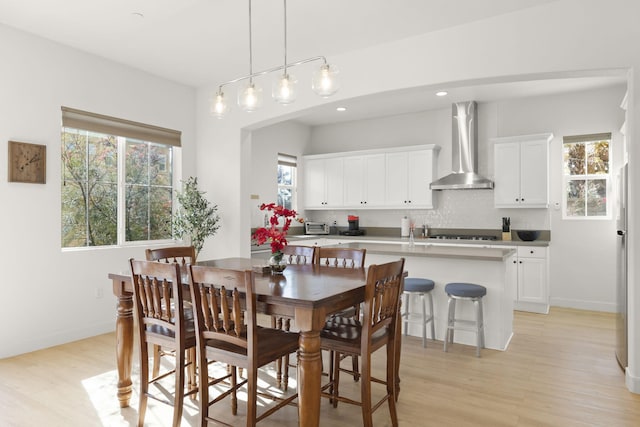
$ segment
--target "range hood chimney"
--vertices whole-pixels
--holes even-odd
[[[467,101],[453,104],[452,143],[452,173],[435,181],[430,184],[430,190],[482,189],[493,189],[494,183],[488,179],[481,176],[476,173],[477,165],[477,105],[475,101]]]

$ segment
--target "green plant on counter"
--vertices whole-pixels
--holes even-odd
[[[174,238],[182,239],[188,236],[195,249],[196,257],[202,248],[207,237],[213,236],[220,227],[219,223],[220,219],[217,213],[217,205],[212,205],[203,195],[206,193],[198,190],[197,182],[197,178],[190,176],[186,182],[183,181],[183,192],[178,191],[176,196],[180,206],[176,211],[173,217],[173,232]]]

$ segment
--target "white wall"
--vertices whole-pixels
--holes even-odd
[[[186,176],[195,174],[195,90],[5,27],[0,25],[0,53],[4,66],[0,67],[0,122],[0,190],[2,205],[0,212],[0,257],[3,274],[0,287],[3,303],[0,312],[0,358],[115,330],[115,302],[107,276],[109,272],[126,271],[128,257],[144,257],[144,247],[111,248],[71,251],[61,251],[60,160],[61,105],[151,124],[182,131],[182,169]],[[7,140],[45,144],[47,148],[47,181],[46,185],[7,183]],[[98,288],[103,294],[102,298],[95,298]]]
[[[285,123],[270,126],[253,131],[251,143],[251,195],[260,197],[251,201],[251,227],[259,227],[263,225],[264,219],[264,212],[259,210],[259,204],[277,202],[277,175],[278,153],[296,156],[300,165],[302,156],[307,149],[310,138],[310,130],[307,126],[293,122],[283,122]],[[294,222],[292,227],[301,225]]]
[[[390,90],[397,90],[420,86],[441,86],[449,82],[467,82],[513,80],[529,80],[541,76],[562,76],[567,72],[618,69],[629,69],[630,96],[628,113],[630,182],[638,182],[640,155],[636,140],[636,123],[640,122],[640,91],[634,89],[634,82],[640,78],[640,51],[634,48],[640,38],[640,26],[636,24],[640,11],[640,3],[623,0],[560,0],[536,7],[452,28],[336,56],[330,59],[341,66],[342,88],[333,101]],[[305,109],[327,102],[302,93],[295,105],[289,105],[286,110],[276,105],[266,105],[263,110],[246,115],[234,110],[222,121],[208,117],[208,102],[217,82],[211,82],[210,86],[200,88],[197,99],[198,165],[199,175],[224,209],[238,212],[237,217],[224,224],[224,232],[205,250],[204,255],[249,255],[247,243],[250,228],[249,189],[250,174],[245,172],[250,164],[250,152],[242,147],[251,141],[243,137],[242,129],[254,128],[291,118]],[[627,384],[630,390],[640,392],[640,326],[640,295],[636,265],[640,265],[639,236],[630,239],[629,341],[630,348]],[[640,215],[634,215],[640,196],[640,187],[631,187],[629,234],[634,237],[635,230],[640,230]],[[216,182],[229,182],[228,191],[216,191]],[[593,31],[604,24],[608,24],[605,31]]]

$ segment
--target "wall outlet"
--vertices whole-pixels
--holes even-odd
[[[103,288],[99,287],[98,286],[95,290],[95,298],[98,299],[102,299],[104,296],[104,292]]]

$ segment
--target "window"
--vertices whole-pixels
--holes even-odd
[[[296,192],[297,194],[296,183],[297,158],[294,156],[278,153],[278,158],[277,181],[278,185],[277,204],[288,209],[296,209]]]
[[[115,245],[133,242],[172,239],[173,160],[175,147],[180,147],[180,136],[179,132],[67,108],[63,107],[61,200],[62,210],[62,248],[77,247]]]
[[[611,133],[586,135],[564,137],[563,142],[564,188],[564,218],[608,218],[610,209],[608,201],[609,183],[610,177],[609,168]]]

